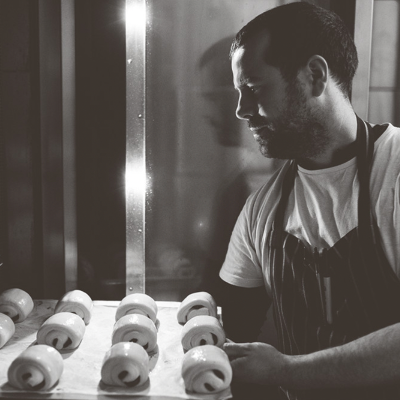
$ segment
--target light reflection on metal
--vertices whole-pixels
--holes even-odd
[[[61,34],[62,90],[63,98],[62,102],[63,124],[63,165],[64,177],[63,184],[64,222],[64,245],[65,275],[65,291],[70,291],[77,288],[78,276],[77,266],[78,262],[77,233],[76,208],[76,163],[75,150],[76,146],[75,139],[75,105],[76,101],[75,86],[75,1],[65,0],[61,0]]]
[[[126,0],[126,126],[126,174],[125,178],[126,204],[126,294],[137,292],[145,293],[145,201],[146,189],[145,126],[145,81],[146,5],[145,0]]]
[[[131,194],[141,198],[145,195],[147,186],[146,181],[146,172],[144,164],[139,159],[136,163],[134,159],[130,164],[126,166],[125,179],[125,190],[127,196]]]
[[[129,29],[134,29],[140,32],[145,32],[146,24],[146,6],[144,1],[127,1],[126,10],[126,24]]]

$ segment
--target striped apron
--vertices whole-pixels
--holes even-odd
[[[379,241],[379,233],[371,212],[369,188],[369,181],[374,145],[371,132],[371,127],[358,118],[357,141],[357,163],[360,186],[358,204],[358,226],[349,232],[331,247],[322,251],[311,251],[299,239],[283,230],[285,209],[292,189],[297,171],[297,165],[294,161],[286,174],[282,188],[282,192],[275,219],[268,237],[269,249],[268,258],[269,262],[275,324],[278,333],[280,350],[285,354],[292,355],[306,354],[331,347],[344,344],[381,328],[400,322],[400,282],[388,262]],[[292,400],[348,400],[371,400],[400,399],[400,393],[396,387],[369,387],[364,388],[293,391],[281,388],[285,398]]]

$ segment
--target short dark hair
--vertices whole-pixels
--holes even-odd
[[[290,80],[295,78],[300,67],[304,66],[310,57],[314,55],[319,55],[327,61],[329,69],[345,96],[350,98],[352,82],[358,65],[357,51],[351,34],[343,21],[336,13],[315,5],[305,2],[294,2],[271,9],[259,15],[242,28],[237,34],[231,46],[230,58],[235,51],[263,31],[271,36],[271,42],[265,59],[268,64],[279,68],[284,78]]]

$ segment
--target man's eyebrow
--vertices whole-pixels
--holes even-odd
[[[247,84],[252,82],[257,81],[257,78],[252,76],[247,76],[249,77],[246,77],[241,80],[241,84]]]
[[[239,89],[243,87],[245,87],[250,84],[256,84],[261,82],[262,80],[262,79],[255,76],[249,76],[251,77],[247,77],[240,80],[239,85],[234,85],[235,89]]]

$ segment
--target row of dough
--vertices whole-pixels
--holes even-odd
[[[191,294],[184,299],[178,308],[177,317],[178,321],[183,327],[181,333],[181,341],[184,352],[185,352],[182,363],[182,374],[187,390],[191,392],[202,393],[216,393],[229,388],[232,378],[232,370],[227,354],[221,349],[226,340],[225,332],[217,316],[217,306],[212,296],[206,292],[197,292]]]
[[[13,361],[8,370],[8,377],[10,384],[19,389],[28,390],[47,390],[56,384],[63,371],[63,359],[58,351],[74,349],[79,346],[85,331],[85,325],[90,322],[93,304],[89,296],[82,291],[73,291],[66,294],[57,304],[54,314],[42,324],[37,334],[38,344],[27,349]],[[220,348],[225,340],[223,329],[217,318],[217,309],[214,301],[208,293],[200,292],[188,296],[181,304],[178,313],[178,321],[184,325],[182,332],[182,343],[185,354],[182,363],[182,376],[187,390],[200,393],[215,393],[229,386],[232,374],[228,358]],[[106,353],[103,361],[101,373],[102,380],[105,384],[130,387],[139,386],[147,381],[149,373],[149,355],[157,345],[158,312],[156,302],[150,297],[144,294],[133,294],[125,297],[117,308],[112,338],[112,346]],[[31,299],[32,307],[21,308],[11,314],[15,320],[24,320],[34,307]],[[14,293],[14,303],[21,304],[20,300],[16,301],[15,293],[20,289],[13,289]],[[11,317],[5,316],[8,320],[12,322]]]
[[[155,351],[157,344],[157,333],[159,325],[159,320],[157,319],[158,309],[156,302],[150,296],[140,293],[134,293],[123,298],[116,311],[115,320],[116,320],[112,335],[112,346],[107,352],[104,358],[101,371],[101,379],[107,385],[127,387],[137,387],[143,385],[148,379],[150,370],[149,367],[149,361],[151,354]]]

